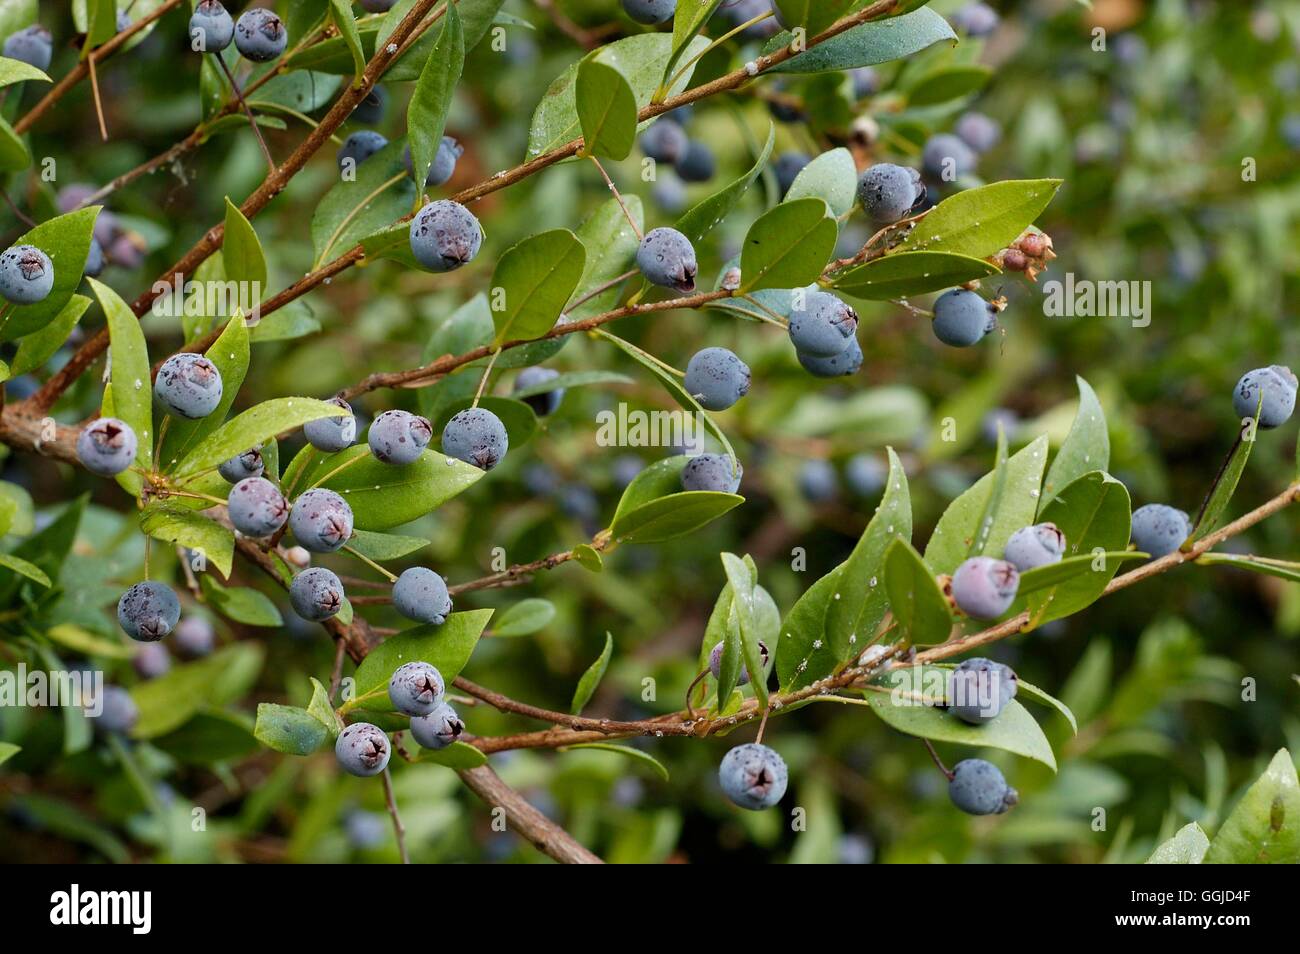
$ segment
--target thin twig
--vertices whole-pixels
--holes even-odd
[[[386,766],[383,772],[383,784],[387,809],[393,823],[397,843],[402,864],[410,864],[410,860],[405,843],[405,829],[400,816],[393,789],[390,771]]]
[[[268,167],[269,174],[274,175],[276,168],[276,164],[270,152],[256,119],[243,94],[236,79],[221,53],[212,54],[220,65],[231,87],[234,96],[247,117]]]

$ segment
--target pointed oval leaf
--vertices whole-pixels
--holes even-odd
[[[586,260],[586,249],[574,233],[566,229],[556,229],[527,238],[508,249],[499,261],[493,273],[491,302],[493,309],[492,318],[496,331],[495,342],[538,338],[552,328],[582,277]]]
[[[1080,396],[1078,411],[1070,429],[1055,457],[1044,481],[1041,510],[1046,508],[1058,491],[1086,473],[1108,470],[1110,449],[1108,431],[1104,412],[1092,387],[1080,376],[1075,376]]]
[[[783,200],[787,202],[810,197],[824,199],[833,216],[842,216],[852,208],[856,199],[857,171],[853,157],[848,149],[840,147],[823,153],[815,158],[799,172]]]
[[[471,611],[452,613],[441,626],[418,626],[393,635],[371,651],[357,668],[354,679],[359,707],[379,711],[390,711],[392,706],[385,689],[394,671],[402,664],[414,661],[428,662],[436,668],[449,686],[465,666],[493,612],[490,608]]]
[[[407,131],[415,183],[423,184],[441,143],[455,88],[462,74],[465,57],[465,41],[460,14],[456,4],[446,4],[442,27],[428,55],[408,105],[407,116]]]
[[[959,192],[942,201],[917,224],[905,241],[905,248],[914,251],[943,251],[978,258],[991,256],[1017,239],[1048,205],[1062,182],[1057,179],[1003,181]]]
[[[806,198],[780,204],[770,210],[753,223],[745,238],[741,258],[741,291],[746,292],[764,288],[801,288],[816,281],[829,260],[838,237],[838,228],[833,217],[828,217],[828,207],[821,198]]]
[[[585,671],[577,684],[571,704],[570,712],[575,715],[580,714],[592,697],[605,673],[612,655],[613,645],[612,635],[607,631],[604,647],[600,655]]]
[[[833,286],[845,294],[868,300],[890,300],[939,290],[999,273],[999,268],[983,259],[944,252],[902,252],[885,256],[841,272],[834,277]]]
[[[579,66],[576,79],[576,105],[584,142],[582,156],[602,156],[621,161],[628,156],[635,141],[638,122],[638,110],[634,94],[626,78],[615,68],[588,57]]]

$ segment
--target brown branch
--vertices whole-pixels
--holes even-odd
[[[550,820],[505,783],[488,765],[471,769],[459,770],[458,774],[467,787],[489,806],[504,809],[509,824],[539,850],[558,861],[573,864],[603,864],[602,860],[579,843],[562,828]]]

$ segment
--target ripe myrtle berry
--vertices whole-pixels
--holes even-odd
[[[51,292],[54,280],[53,264],[45,252],[31,245],[14,245],[0,255],[0,294],[11,303],[22,305],[31,304],[44,300]]]
[[[833,357],[818,357],[796,350],[796,357],[803,368],[816,377],[831,378],[855,374],[862,366],[864,356],[856,337],[849,339],[848,348]]]
[[[738,460],[728,455],[701,454],[688,461],[681,473],[681,484],[686,491],[709,491],[736,494],[743,475],[743,468]]]
[[[228,495],[228,511],[231,523],[242,534],[249,537],[260,538],[271,536],[283,526],[290,513],[289,504],[274,484],[262,477],[252,477],[241,480],[232,487]]]
[[[94,726],[99,732],[125,734],[133,728],[139,717],[139,709],[127,689],[114,685],[104,685],[100,693],[88,700],[87,717],[94,720]],[[90,710],[99,709],[99,715],[94,715]]]
[[[1009,538],[1004,549],[1004,559],[1014,564],[1019,572],[1023,573],[1035,568],[1059,562],[1063,557],[1066,546],[1065,536],[1054,523],[1045,522],[1016,530]]]
[[[1163,504],[1148,504],[1133,512],[1131,524],[1131,540],[1139,551],[1149,553],[1153,560],[1175,552],[1193,530],[1189,516],[1186,512]]]
[[[664,117],[651,124],[640,136],[639,145],[644,155],[656,161],[671,164],[676,163],[689,147],[689,140],[687,134],[679,123],[670,118]]]
[[[806,500],[814,504],[823,504],[834,500],[838,492],[838,483],[835,468],[826,460],[809,460],[804,463],[800,469],[798,477],[798,486],[801,493]]]
[[[345,596],[343,586],[336,574],[324,567],[311,567],[294,576],[289,591],[291,606],[301,618],[318,623],[334,616],[342,609]]]
[[[722,789],[731,801],[742,808],[759,810],[771,807],[779,802],[787,787],[788,773],[785,762],[777,752],[762,744],[750,743],[737,746],[728,751],[720,764],[719,778]]]
[[[682,233],[672,228],[659,227],[645,234],[639,246],[636,257],[637,266],[648,281],[655,285],[672,288],[685,294],[694,291],[697,272],[696,253],[690,240]]]
[[[368,125],[380,124],[383,120],[387,99],[386,91],[380,86],[374,86],[354,109],[350,117],[352,121]]]
[[[347,773],[361,777],[372,777],[383,772],[387,766],[391,755],[391,746],[387,735],[378,727],[369,723],[354,723],[343,730],[336,741],[335,752],[338,763]]]
[[[1018,793],[1008,785],[1001,771],[991,763],[981,759],[968,759],[955,764],[949,786],[950,799],[957,808],[971,815],[1003,814],[1018,802]]]
[[[987,36],[995,31],[999,23],[999,17],[995,10],[983,2],[972,2],[961,8],[953,14],[952,21],[953,25],[962,30],[972,37],[980,37]]]
[[[1000,124],[983,113],[971,111],[960,117],[954,128],[956,135],[977,153],[986,152],[995,147],[1001,138],[1002,130]]]
[[[387,841],[389,828],[387,819],[379,813],[357,809],[348,812],[343,818],[343,828],[350,845],[355,849],[364,851],[378,848]]]
[[[409,236],[412,254],[423,267],[436,272],[452,271],[468,263],[478,254],[482,240],[482,230],[477,218],[464,206],[449,200],[436,200],[425,205],[412,219]]]
[[[375,458],[384,463],[395,465],[408,465],[419,459],[432,438],[432,427],[428,419],[402,410],[390,410],[382,413],[373,420],[368,431],[368,444]]]
[[[195,9],[189,22],[189,33],[192,45],[201,53],[219,53],[228,47],[233,40],[234,30],[234,21],[224,5],[216,0],[200,0]]]
[[[983,658],[973,658],[961,662],[953,672],[949,683],[946,705],[956,717],[969,724],[983,724],[996,718],[1014,697],[1018,686],[1018,677],[1008,666]]]
[[[862,497],[871,497],[879,493],[883,488],[887,479],[887,468],[877,456],[867,453],[860,453],[850,457],[845,466],[845,481],[854,493]]]
[[[180,607],[176,594],[167,585],[154,581],[145,581],[129,587],[119,600],[117,611],[120,626],[133,639],[143,642],[156,641],[169,634],[179,621]]]
[[[35,24],[12,34],[5,41],[3,48],[3,55],[8,58],[18,60],[43,71],[48,68],[52,57],[52,35],[49,30],[39,24]]]
[[[515,378],[513,389],[516,393],[543,385],[559,377],[559,372],[553,369],[537,366],[524,368]],[[547,416],[553,413],[559,408],[565,392],[562,387],[537,394],[528,395],[520,399],[531,407],[538,416]]]
[[[925,186],[921,183],[919,171],[911,168],[888,163],[876,163],[865,170],[859,179],[857,190],[858,201],[872,222],[877,225],[886,225],[904,218],[925,196]]]
[[[677,0],[622,0],[623,8],[629,17],[639,23],[646,24],[655,24],[662,23],[672,18],[676,10]]]
[[[749,392],[751,381],[750,368],[730,350],[719,347],[710,347],[697,352],[689,361],[685,373],[684,384],[687,390],[705,409],[719,411],[730,408]]]
[[[432,665],[423,661],[412,661],[404,664],[396,669],[389,682],[388,691],[390,701],[396,710],[410,716],[422,716],[431,713],[442,699],[445,692],[445,683],[439,671]]]
[[[339,494],[324,488],[315,488],[306,491],[293,502],[289,519],[289,526],[298,542],[309,551],[316,553],[326,553],[338,550],[351,538],[353,529],[353,516],[350,506]]]
[[[801,306],[791,310],[789,317],[789,335],[797,350],[811,357],[832,357],[845,351],[849,346],[849,340],[855,335],[858,324],[858,315],[854,310],[835,295],[819,291],[812,291],[795,295],[796,301],[802,299]]]
[[[174,639],[177,650],[182,657],[196,659],[209,655],[215,647],[215,630],[210,620],[203,616],[191,615],[181,620],[175,630]]]
[[[347,416],[325,417],[309,422],[303,426],[304,435],[313,447],[321,451],[334,452],[344,450],[355,442],[357,426],[356,419],[349,404],[340,397],[333,397],[327,402],[347,411]]]
[[[88,247],[86,263],[83,268],[83,275],[90,277],[98,277],[102,272],[106,263],[105,256],[102,245],[93,236]]]
[[[773,163],[773,170],[777,179],[780,197],[784,198],[789,191],[798,175],[809,163],[811,159],[807,154],[795,151],[781,153]]]
[[[234,41],[237,49],[242,56],[254,62],[267,62],[276,58],[284,52],[287,44],[287,31],[281,19],[273,12],[264,8],[254,7],[245,11],[236,22]]]
[[[146,248],[142,237],[134,233],[122,233],[117,236],[107,250],[108,258],[115,264],[122,268],[130,270],[138,268],[143,264]]]
[[[1003,408],[994,408],[986,413],[982,419],[980,427],[981,437],[986,443],[996,446],[998,439],[999,426],[1002,431],[1010,439],[1020,426],[1020,420],[1016,412]]]
[[[363,130],[350,134],[336,154],[336,159],[339,170],[343,172],[350,166],[353,170],[369,158],[387,146],[388,140],[382,135],[372,130]]]
[[[169,357],[160,368],[154,386],[154,395],[166,411],[176,416],[191,419],[203,418],[214,411],[220,403],[223,392],[223,384],[219,369],[203,355],[192,353],[181,353]]]
[[[935,301],[932,328],[937,338],[945,344],[956,347],[972,346],[995,329],[997,311],[992,305],[975,292],[959,288],[947,291]]]
[[[1253,418],[1258,406],[1259,414],[1259,427],[1267,429],[1275,428],[1285,423],[1294,411],[1297,393],[1297,377],[1289,368],[1279,364],[1246,372],[1237,383],[1233,393],[1234,409],[1240,418]],[[1261,405],[1260,400],[1261,392],[1263,396]]]
[[[471,464],[486,472],[499,464],[506,454],[509,446],[508,434],[502,421],[493,413],[483,408],[471,407],[458,412],[446,424],[441,439],[443,454]]]
[[[675,215],[686,209],[689,199],[684,185],[676,175],[671,173],[667,173],[659,176],[651,190],[651,198],[660,209],[671,215]]]
[[[218,468],[219,473],[227,482],[236,483],[250,477],[261,477],[265,470],[265,464],[260,448],[250,448],[250,449],[220,464]]]
[[[678,175],[684,182],[693,183],[706,182],[713,178],[716,168],[716,161],[712,151],[704,143],[692,139],[673,165]]]
[[[132,667],[141,679],[151,679],[159,677],[169,671],[171,667],[171,656],[163,643],[159,642],[143,643],[134,654],[132,658]]]
[[[1015,598],[1019,583],[1019,573],[1015,566],[1007,561],[981,556],[968,559],[960,565],[952,576],[951,589],[953,598],[960,610],[974,619],[987,620],[995,619],[1005,613]]]
[[[444,701],[438,704],[429,714],[412,718],[410,722],[411,734],[420,745],[426,748],[437,750],[445,748],[457,741],[462,734],[465,727],[455,711],[449,704]]]
[[[425,186],[438,186],[447,182],[453,176],[458,161],[464,150],[457,140],[450,136],[443,136],[426,175]],[[404,163],[409,175],[415,175],[409,145],[404,152]]]
[[[724,641],[719,641],[710,652],[708,667],[715,680],[720,678],[721,666],[725,645]],[[740,672],[737,681],[738,686],[747,685],[750,681],[750,675],[746,666],[742,661]],[[759,645],[760,656],[765,669],[769,660],[769,651],[765,643],[760,640]]]
[[[926,143],[922,152],[922,169],[928,176],[946,182],[952,182],[966,175],[973,170],[977,160],[974,152],[962,139],[947,133],[933,135]]]
[[[874,68],[867,66],[854,69],[848,71],[852,81],[854,95],[856,99],[862,99],[875,94],[880,88],[879,76]]]
[[[114,418],[99,418],[86,426],[79,435],[76,446],[78,458],[86,469],[100,476],[114,476],[126,470],[135,460],[138,447],[137,438],[132,428],[123,422]]]
[[[393,585],[392,596],[394,608],[405,617],[421,623],[439,625],[444,623],[452,608],[452,601],[444,580],[439,574],[425,567],[412,567],[404,570]]]

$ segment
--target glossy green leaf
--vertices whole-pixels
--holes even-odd
[[[222,706],[242,697],[249,691],[261,670],[265,652],[259,644],[241,642],[218,650],[211,655],[196,661],[176,665],[164,675],[136,684],[130,691],[141,715],[130,734],[135,739],[150,739],[165,735],[186,723],[194,714],[210,706]]]
[[[416,761],[436,764],[457,770],[465,770],[479,767],[486,764],[488,760],[486,755],[476,747],[465,742],[457,741],[442,750],[420,749]]]
[[[8,553],[0,552],[0,568],[6,569],[35,582],[44,587],[52,586],[50,579],[41,568],[26,560]]]
[[[916,550],[905,540],[897,539],[888,547],[883,572],[884,585],[889,599],[889,605],[902,637],[914,644],[927,645],[944,641],[951,631],[953,623],[949,605],[932,572]]]
[[[629,194],[623,196],[623,206],[614,197],[606,201],[579,226],[577,237],[586,250],[586,260],[582,277],[579,281],[572,300],[585,298],[598,288],[603,287],[634,268],[634,260],[639,244],[637,233],[628,220],[628,215],[644,232],[645,218],[640,196]],[[612,310],[619,298],[621,286],[616,285],[565,311],[568,320],[576,320]]]
[[[993,74],[989,67],[978,64],[963,64],[943,67],[921,77],[908,93],[908,104],[913,107],[922,107],[945,103],[977,92],[989,82]]]
[[[1109,466],[1110,449],[1108,430],[1104,412],[1092,387],[1080,376],[1075,377],[1080,394],[1079,407],[1072,425],[1045,476],[1040,511],[1046,508],[1059,490],[1085,474],[1094,471],[1105,471]]]
[[[836,289],[848,295],[868,300],[891,300],[935,291],[1000,273],[996,266],[982,259],[944,252],[902,252],[882,257],[836,274],[833,284]]]
[[[575,715],[580,714],[592,697],[605,673],[612,655],[613,647],[612,635],[607,631],[604,647],[600,655],[588,668],[583,674],[576,687],[569,711]]]
[[[673,18],[672,41],[672,52],[664,67],[661,83],[666,83],[671,79],[684,52],[719,6],[723,0],[678,0]]]
[[[21,751],[21,747],[15,744],[8,742],[0,742],[0,767],[16,754]]]
[[[251,294],[259,301],[267,286],[267,265],[261,243],[251,224],[238,207],[226,196],[225,226],[222,247],[222,260],[227,280],[252,285]]]
[[[903,15],[862,24],[813,47],[773,68],[772,73],[813,73],[838,71],[879,64],[907,57],[943,40],[956,41],[956,35],[943,17],[927,7]]]
[[[303,708],[270,703],[259,703],[254,733],[257,740],[272,750],[290,755],[305,756],[324,748],[330,738],[327,726]]]
[[[10,364],[10,374],[14,377],[31,372],[43,366],[67,340],[72,330],[91,303],[90,298],[74,294],[52,320],[42,328],[19,339],[18,350]]]
[[[26,142],[13,128],[6,119],[0,117],[0,172],[16,172],[26,169],[31,163],[31,154]]]
[[[670,776],[668,770],[658,759],[646,752],[628,745],[600,742],[582,743],[562,747],[557,751],[586,750],[591,750],[611,752],[619,754],[638,762],[648,765],[663,781],[668,781]]]
[[[1036,686],[1018,678],[1017,683],[1017,693],[1021,696],[1052,707],[1063,716],[1070,725],[1073,732],[1077,735],[1078,729],[1077,720],[1073,712],[1065,703]]]
[[[1276,753],[1266,770],[1251,786],[1219,829],[1203,859],[1205,864],[1294,864],[1300,861],[1300,787],[1294,762],[1289,751],[1283,748]]]
[[[776,670],[782,689],[786,691],[803,687],[831,673],[841,661],[829,641],[821,637],[829,609],[844,569],[843,564],[817,581],[802,594],[782,622],[776,655]]]
[[[347,545],[369,559],[381,562],[399,559],[423,549],[429,545],[429,541],[424,538],[380,533],[366,530],[356,530]]]
[[[91,206],[43,221],[14,239],[12,243],[33,245],[49,256],[54,270],[53,286],[47,298],[32,304],[11,306],[0,333],[0,340],[13,340],[40,330],[57,319],[80,284],[92,237],[94,223],[101,206]]]
[[[1090,552],[1068,557],[1057,562],[1032,569],[1020,575],[1018,595],[1023,596],[1064,583],[1077,577],[1092,573],[1105,573],[1108,580],[1114,574],[1119,564],[1130,561],[1148,559],[1149,555],[1141,552],[1124,550],[1111,552]]]
[[[330,18],[344,42],[352,58],[355,75],[359,77],[364,71],[368,55],[363,49],[360,35],[350,0],[330,0]]]
[[[978,258],[990,256],[1015,241],[1049,204],[1062,182],[1056,179],[1002,181],[959,192],[942,201],[919,222],[905,240],[904,248],[913,251],[942,251]]]
[[[734,494],[706,491],[683,491],[645,504],[623,515],[611,528],[615,539],[627,543],[648,543],[661,542],[685,535],[706,525],[744,502],[744,498]]]
[[[524,239],[506,251],[493,272],[491,301],[496,343],[540,337],[553,327],[582,277],[586,259],[586,251],[581,241],[568,229],[555,229]]]
[[[1290,581],[1300,582],[1300,562],[1288,561],[1247,555],[1207,552],[1198,557],[1196,562],[1200,565],[1221,565],[1271,576]]]
[[[164,501],[156,501],[141,510],[139,520],[141,530],[147,535],[161,541],[178,544],[200,552],[227,578],[231,575],[234,543],[234,534],[230,529],[189,508],[174,505]]]
[[[832,254],[838,235],[838,228],[833,218],[828,217],[826,203],[818,198],[807,198],[783,203],[770,210],[754,222],[746,235],[741,256],[741,292],[747,292],[764,288],[797,288],[806,286],[817,280]]]
[[[529,635],[542,630],[554,619],[556,612],[555,605],[548,600],[538,598],[527,598],[501,612],[492,629],[492,635],[496,637],[515,637]]]
[[[42,70],[25,62],[7,57],[0,57],[0,87],[5,87],[29,80],[51,82],[50,77]]]
[[[152,423],[152,386],[148,353],[143,331],[133,311],[112,289],[90,277],[88,282],[99,300],[105,316],[110,337],[109,353],[111,368],[109,385],[105,392],[105,404],[111,406],[111,413],[105,410],[105,416],[115,417],[130,426],[136,434],[138,445],[135,463],[146,470],[151,467],[154,437]],[[142,483],[141,475],[126,470],[116,478],[119,485],[132,494],[138,493]]]
[[[740,637],[741,656],[746,670],[751,674],[750,684],[761,707],[766,707],[768,703],[768,692],[765,677],[758,675],[766,672],[760,646],[760,637],[756,612],[755,582],[750,567],[742,560],[733,554],[724,552],[721,557],[728,584],[731,589],[731,607],[736,616]]]
[[[848,149],[841,147],[823,153],[812,160],[798,173],[783,201],[788,202],[804,198],[819,198],[826,202],[831,214],[837,217],[844,215],[853,207],[855,201],[858,175],[853,157]]]
[[[209,603],[221,613],[234,621],[257,627],[277,627],[283,625],[283,619],[274,602],[260,591],[247,587],[225,587],[208,574],[200,576],[201,588]]]
[[[692,243],[698,243],[732,211],[741,198],[749,189],[765,168],[771,156],[775,142],[775,126],[769,122],[767,138],[754,163],[746,173],[690,208],[676,221],[675,228],[689,238]]]
[[[1145,863],[1150,864],[1201,864],[1210,845],[1209,839],[1198,823],[1192,822],[1183,827],[1172,837],[1158,846]]]
[[[782,22],[789,28],[802,27],[809,38],[814,37],[859,5],[859,0],[774,0],[774,6],[780,10]]]
[[[460,16],[456,4],[446,4],[442,27],[425,63],[408,105],[406,125],[415,183],[423,183],[440,146],[456,85],[462,74],[465,57],[465,43]]]
[[[176,478],[193,478],[252,447],[261,447],[266,441],[280,433],[300,427],[305,423],[325,417],[343,416],[347,413],[336,405],[310,398],[290,397],[268,400],[238,415],[220,426],[188,454],[175,469]]]
[[[582,567],[590,572],[599,573],[603,571],[603,559],[599,551],[587,544],[582,544],[573,548],[574,560]]]
[[[337,255],[379,230],[386,228],[409,211],[416,195],[415,185],[405,168],[403,160],[404,144],[395,140],[355,167],[355,180],[340,179],[322,196],[313,213],[310,228],[315,264],[319,264]],[[403,223],[396,231],[399,242],[406,242],[410,226]]]
[[[592,58],[586,58],[579,66],[576,79],[575,101],[584,142],[582,156],[601,156],[616,160],[626,159],[635,141],[638,122],[638,107],[633,91],[626,78],[615,68]]]
[[[1258,408],[1256,418],[1243,424],[1237,440],[1229,452],[1228,458],[1215,478],[1210,490],[1195,520],[1193,530],[1179,548],[1186,553],[1200,540],[1212,533],[1220,525],[1242,476],[1258,435]]]
[[[413,661],[425,661],[434,666],[449,685],[465,666],[493,612],[490,608],[464,612],[452,613],[441,626],[422,625],[405,630],[387,639],[369,653],[358,667],[355,676],[356,694],[362,708],[389,711],[391,707],[386,687],[394,671],[402,664]]]

